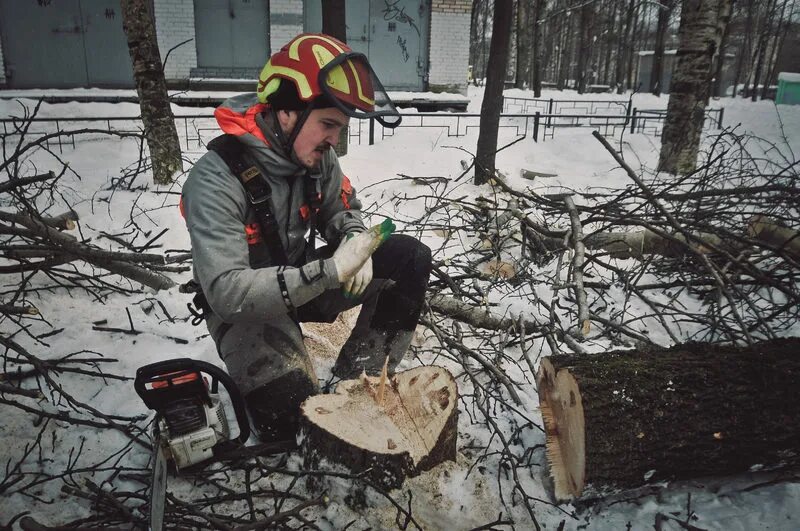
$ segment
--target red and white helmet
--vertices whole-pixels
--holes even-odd
[[[257,92],[260,103],[269,103],[270,97],[278,92],[282,79],[293,83],[300,101],[310,104],[319,101],[330,102],[347,115],[356,118],[376,118],[386,127],[394,127],[400,124],[400,116],[364,55],[356,52],[337,39],[323,34],[301,34],[294,38],[270,58],[260,73]]]

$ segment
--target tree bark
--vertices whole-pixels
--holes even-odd
[[[573,17],[567,16],[564,26],[566,29],[564,36],[559,62],[559,68],[557,84],[558,91],[566,88],[570,88],[569,83],[572,70],[571,65],[572,56],[573,26]]]
[[[591,63],[592,27],[595,14],[593,8],[593,3],[587,2],[580,8],[579,31],[579,43],[576,86],[578,94],[585,94],[589,80],[589,71]]]
[[[724,51],[732,10],[734,0],[719,1],[716,32],[715,31],[714,53],[712,61],[713,68],[709,75],[709,89],[705,96],[704,107],[708,105],[712,91],[716,93],[714,84],[716,79],[714,75],[718,68],[720,77],[724,66]],[[720,84],[722,79],[719,79]]]
[[[640,15],[641,5],[637,5],[634,12],[633,27],[630,37],[630,41],[627,45],[627,51],[626,84],[626,89],[631,90],[635,90],[633,73],[634,69],[634,51],[636,48],[636,43],[639,37],[639,33],[641,32]]]
[[[755,63],[755,69],[752,81],[752,89],[750,93],[751,101],[755,102],[758,98],[758,87],[763,67],[764,60],[766,55],[767,47],[770,34],[770,21],[774,10],[777,4],[777,0],[768,0],[759,36],[757,47],[757,55]]]
[[[667,33],[669,26],[669,22],[674,6],[674,0],[669,0],[660,5],[658,13],[656,35],[650,83],[650,90],[653,95],[660,96],[662,87],[663,71],[663,59]]]
[[[479,185],[488,181],[494,175],[499,120],[502,109],[503,92],[508,60],[510,34],[513,10],[511,0],[495,0],[495,7],[489,63],[487,70],[487,80],[481,110],[480,128],[476,154],[474,183]]]
[[[724,28],[722,32],[719,46],[714,63],[714,73],[712,77],[712,87],[711,94],[716,97],[721,97],[724,89],[722,85],[722,78],[724,73],[726,48],[728,43],[730,28],[729,22],[735,0],[731,0],[727,17],[724,23]],[[720,22],[724,18],[721,15]]]
[[[312,396],[301,405],[301,422],[303,434],[302,451],[308,467],[317,468],[323,465],[323,460],[345,466],[355,474],[361,474],[387,489],[399,488],[407,476],[415,476],[447,460],[456,460],[458,392],[455,380],[447,370],[434,366],[423,366],[399,373],[389,379],[364,376],[360,379],[340,382],[334,394]]]
[[[346,28],[346,5],[344,0],[321,0],[322,16],[322,32],[335,38],[343,42],[347,43]]]
[[[156,35],[155,23],[150,8],[151,2],[147,0],[121,0],[123,15],[123,28],[126,34],[140,106],[145,135],[152,161],[154,182],[158,184],[169,184],[177,173],[182,171],[182,161],[180,145],[168,96]]]
[[[737,88],[741,79],[746,57],[750,55],[752,24],[754,6],[754,0],[748,0],[747,7],[747,12],[742,45],[739,50],[738,55],[736,68],[734,76],[733,90],[732,97],[737,97]]]
[[[543,359],[537,376],[538,390],[547,439],[547,450],[556,498],[563,500],[572,499],[591,492],[639,486],[647,482],[744,472],[754,465],[776,466],[800,463],[800,407],[796,383],[800,377],[800,338],[774,340],[744,348],[702,344],[687,344],[667,350],[613,352],[600,355],[558,355]]]
[[[515,67],[515,88],[524,89],[528,78],[528,72],[530,49],[530,30],[529,15],[530,9],[529,2],[532,0],[517,0],[516,29],[516,54],[517,54]]]
[[[768,95],[769,87],[772,83],[775,75],[774,71],[775,65],[778,55],[779,49],[782,45],[781,38],[781,30],[783,26],[786,9],[789,0],[784,0],[781,10],[781,13],[778,19],[775,30],[773,44],[770,51],[766,66],[766,73],[764,77],[764,81],[761,96],[762,99],[766,99]],[[794,10],[794,2],[791,9]],[[789,19],[791,20],[791,11]]]
[[[632,53],[632,50],[625,50],[632,31],[633,21],[633,15],[635,7],[635,0],[630,0],[626,11],[624,27],[624,34],[623,38],[619,40],[617,50],[615,74],[615,82],[617,94],[622,94],[624,87],[623,78],[624,74],[625,56],[626,53]]]
[[[675,174],[685,174],[694,171],[696,163],[704,120],[704,105],[708,98],[709,82],[712,58],[721,38],[720,30],[724,30],[724,25],[718,24],[719,14],[727,11],[723,8],[727,3],[729,13],[730,0],[684,0],[682,9],[679,33],[680,43],[677,55],[677,62],[671,83],[667,114],[662,136],[662,143],[659,161],[659,170]]]
[[[541,26],[540,22],[544,6],[545,0],[535,0],[534,9],[532,35],[532,87],[534,91],[534,98],[541,98],[542,67],[541,45],[540,41],[542,37]]]
[[[335,38],[345,43],[347,42],[346,27],[346,9],[345,0],[321,0],[322,6],[322,32]],[[340,129],[339,140],[335,148],[336,155],[340,157],[347,155],[348,147],[349,131],[347,127]]]

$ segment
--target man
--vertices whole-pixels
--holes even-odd
[[[214,112],[224,136],[211,142],[210,151],[195,164],[183,188],[181,204],[191,238],[195,280],[203,292],[199,300],[210,332],[228,371],[243,393],[252,420],[262,441],[294,439],[301,402],[320,388],[303,342],[299,321],[333,321],[341,311],[363,303],[356,325],[332,369],[339,378],[350,378],[362,373],[379,374],[387,355],[391,372],[403,358],[420,314],[431,267],[430,250],[415,239],[402,235],[388,236],[390,222],[366,232],[355,191],[341,170],[333,148],[350,118],[374,117],[389,127],[399,124],[399,116],[364,56],[329,36],[301,34],[272,56],[260,74],[257,93],[232,97]],[[327,241],[328,247],[314,249],[317,234]]]

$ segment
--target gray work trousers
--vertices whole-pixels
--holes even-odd
[[[229,374],[239,387],[258,428],[257,411],[261,410],[270,416],[293,416],[301,401],[320,390],[314,369],[305,348],[299,322],[332,322],[341,312],[361,304],[362,308],[352,333],[342,348],[333,370],[335,375],[344,379],[357,377],[363,370],[372,375],[378,375],[388,355],[390,374],[406,353],[421,311],[431,269],[431,251],[416,239],[403,235],[391,235],[373,255],[373,280],[359,298],[346,298],[341,288],[331,289],[296,310],[296,314],[287,314],[261,322],[223,324],[212,315],[208,324]]]

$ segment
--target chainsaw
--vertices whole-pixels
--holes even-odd
[[[148,407],[156,412],[153,433],[153,471],[150,498],[150,529],[162,530],[166,491],[168,462],[172,463],[178,472],[191,466],[216,458],[242,447],[249,437],[250,428],[243,398],[230,376],[221,369],[208,363],[185,358],[154,363],[137,369],[134,385],[137,393]],[[231,437],[230,428],[219,393],[219,382],[225,388],[234,410],[238,427],[238,435],[235,439]]]

